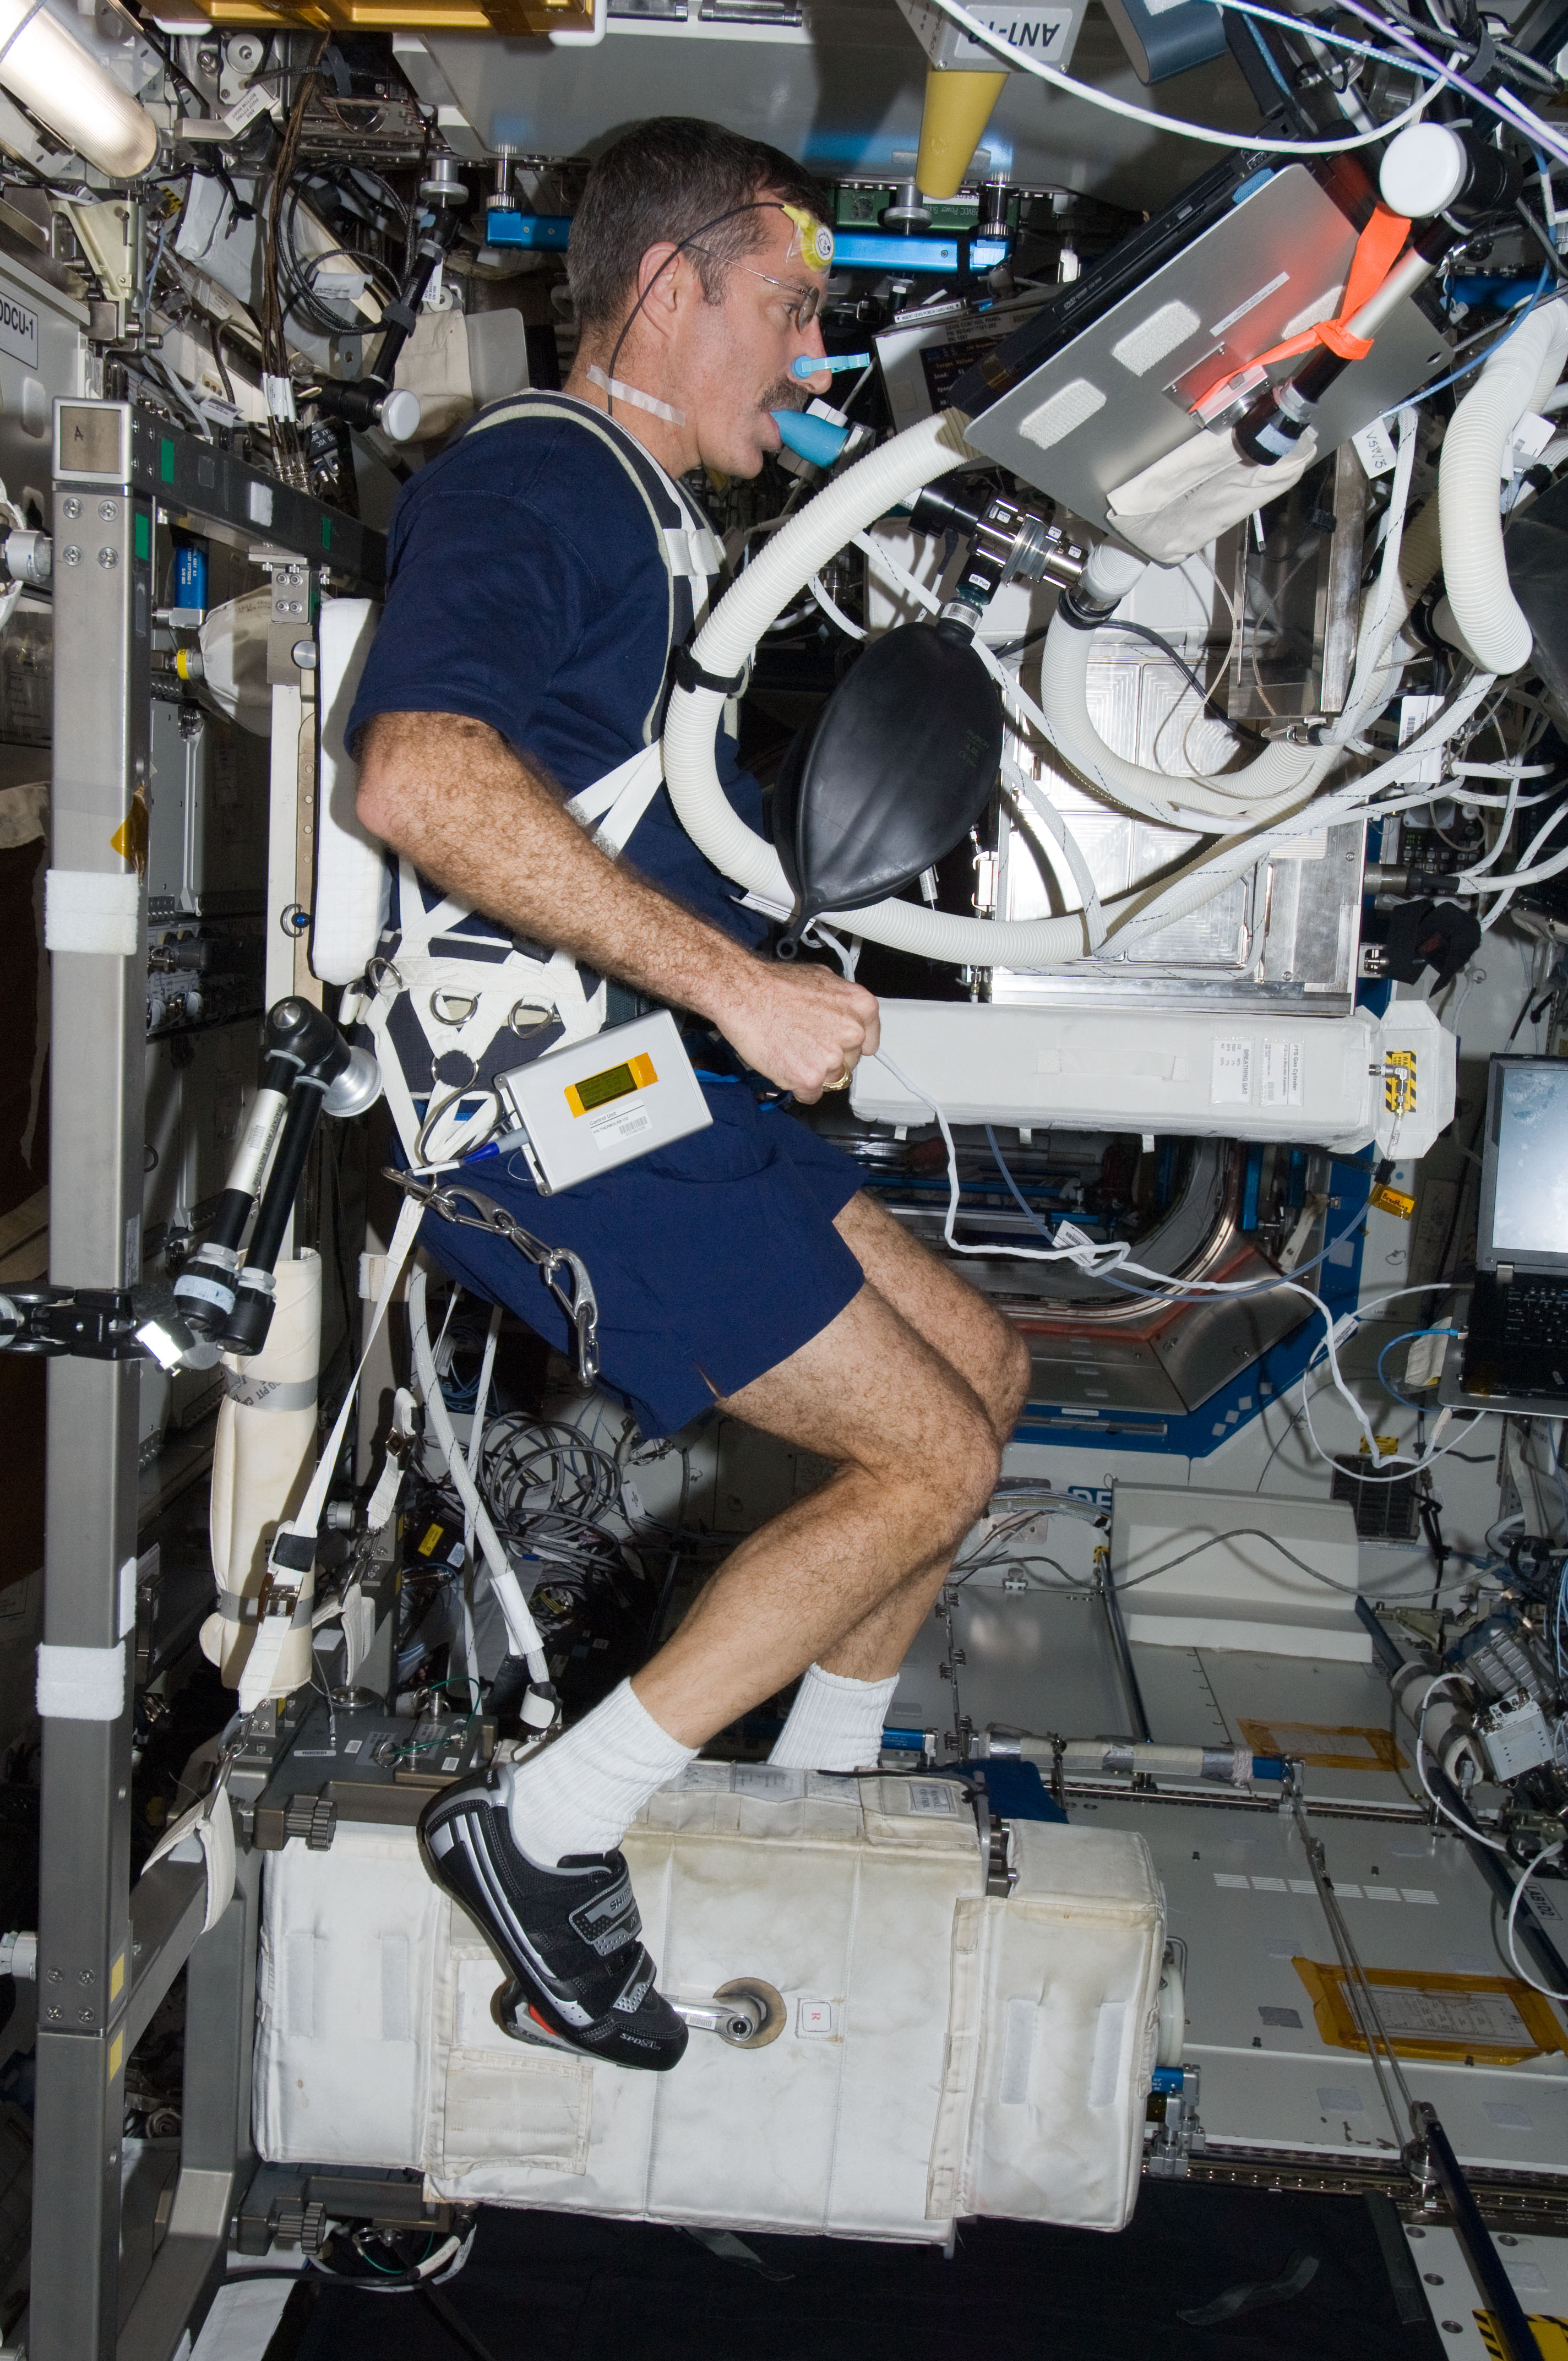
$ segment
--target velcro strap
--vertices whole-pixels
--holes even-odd
[[[710,529],[666,528],[663,533],[670,571],[680,578],[707,580],[716,577],[723,570],[724,557],[722,547]]]
[[[683,646],[673,652],[673,668],[677,686],[689,691],[704,690],[728,697],[738,694],[744,680],[744,670],[729,677],[722,677],[710,673],[697,664],[689,648]]]
[[[1364,358],[1373,350],[1373,339],[1355,336],[1342,320],[1332,320],[1317,324],[1314,333],[1316,340],[1342,359],[1351,363]]]

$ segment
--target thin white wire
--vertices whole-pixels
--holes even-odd
[[[1515,1939],[1516,1918],[1519,1904],[1530,1877],[1548,1861],[1559,1857],[1563,1852],[1563,1841],[1560,1840],[1545,1850],[1529,1864],[1515,1883],[1507,1917],[1507,1948],[1514,1971],[1533,1989],[1554,2001],[1568,2002],[1568,1993],[1558,1992],[1538,1981],[1519,1960]]]
[[[1007,1245],[968,1246],[956,1240],[954,1227],[959,1206],[959,1182],[956,1142],[945,1111],[931,1095],[910,1079],[883,1049],[869,1053],[919,1104],[931,1107],[948,1154],[948,1200],[942,1235],[949,1250],[959,1255],[1049,1261],[1069,1260],[1091,1277],[1109,1272],[1136,1278],[1165,1292],[1226,1295],[1256,1292],[1256,1280],[1224,1282],[1177,1279],[1131,1261],[1128,1244],[1117,1241],[1100,1245],[1077,1233],[1069,1245],[1036,1248]],[[1320,1295],[1296,1279],[1281,1276],[1277,1287],[1305,1300],[1323,1319],[1325,1333],[1323,1347],[1333,1383],[1355,1418],[1374,1455],[1377,1446],[1369,1417],[1345,1382],[1339,1367],[1335,1339],[1336,1315]],[[1059,1224],[1057,1237],[1071,1232],[1072,1224]]]
[[[1446,68],[1434,64],[1435,80],[1408,109],[1372,131],[1327,141],[1277,140],[1225,132],[1165,115],[1117,98],[1012,46],[958,0],[935,0],[938,8],[1009,68],[1020,69],[1103,110],[1158,130],[1236,152],[1255,152],[1296,157],[1338,154],[1383,141],[1420,117],[1438,93],[1453,79]]]

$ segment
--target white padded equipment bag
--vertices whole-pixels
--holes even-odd
[[[268,2161],[420,2168],[432,2194],[666,2223],[942,2242],[954,2218],[988,2214],[1116,2231],[1129,2220],[1138,2186],[1164,1944],[1162,1897],[1146,1844],[1135,1833],[1011,1822],[1012,1894],[988,1896],[977,1820],[954,1781],[885,1776],[852,1781],[765,1767],[698,1763],[652,1799],[624,1843],[662,1990],[677,2000],[708,1999],[729,1980],[760,1976],[783,1993],[786,2020],[769,2046],[745,2050],[699,2030],[672,2073],[641,2073],[511,2041],[489,2013],[502,1973],[471,1924],[424,1875],[412,1830],[341,1821],[327,1852],[293,1839],[267,1863],[255,2095],[255,2143]]]

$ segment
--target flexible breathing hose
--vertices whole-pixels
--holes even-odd
[[[1439,496],[1446,598],[1466,648],[1485,670],[1507,676],[1528,664],[1533,645],[1532,631],[1511,591],[1504,546],[1498,489],[1508,446],[1521,418],[1548,398],[1568,357],[1568,302],[1560,297],[1539,307],[1487,357],[1475,384],[1457,407],[1445,435],[1441,455]]]
[[[1112,754],[1089,720],[1085,690],[1090,633],[1054,620],[1047,642],[1043,702],[1054,741],[1075,769],[1119,806],[1178,827],[1193,823],[1173,816],[1173,806],[1212,812],[1212,830],[1234,840],[1159,896],[1163,925],[1190,913],[1221,891],[1238,862],[1237,839],[1283,819],[1310,799],[1359,727],[1388,692],[1384,659],[1438,561],[1435,519],[1431,529],[1412,525],[1409,563],[1401,551],[1398,588],[1369,648],[1365,629],[1357,680],[1366,686],[1321,746],[1275,745],[1229,779],[1188,780],[1148,770]],[[963,440],[961,414],[947,412],[891,439],[821,490],[775,535],[716,607],[691,651],[694,664],[721,685],[737,679],[764,631],[848,541],[941,475],[980,456]],[[677,687],[671,700],[662,747],[665,778],[677,816],[707,858],[738,884],[784,909],[795,900],[775,851],[734,812],[718,780],[713,745],[728,686]],[[1092,950],[1083,912],[1027,921],[970,918],[891,898],[846,915],[853,934],[906,952],[959,964],[1041,970],[1069,963]],[[1107,545],[1094,555],[1089,575],[1108,597],[1125,596],[1145,565]],[[1146,910],[1150,896],[1140,891],[1105,906],[1108,936]]]
[[[736,680],[764,631],[855,533],[865,529],[942,474],[981,456],[963,440],[960,414],[946,412],[894,437],[826,486],[776,534],[719,601],[692,649],[694,664],[719,681]],[[664,777],[678,818],[701,851],[726,876],[778,906],[788,909],[795,900],[775,851],[734,812],[718,781],[713,744],[727,690],[677,687],[672,697],[663,741]],[[957,964],[1003,965],[1036,971],[1077,959],[1090,948],[1082,912],[1033,922],[968,918],[890,898],[852,913],[852,932],[889,947]]]

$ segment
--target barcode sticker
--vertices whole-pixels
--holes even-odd
[[[589,1129],[596,1147],[601,1154],[612,1152],[627,1141],[652,1129],[652,1118],[646,1108],[634,1105],[626,1109],[609,1110],[590,1121]]]

